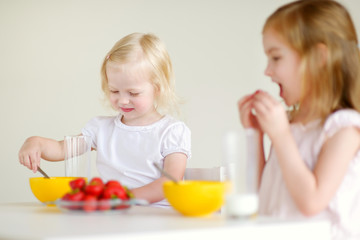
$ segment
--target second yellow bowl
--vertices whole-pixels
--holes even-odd
[[[208,215],[220,209],[224,203],[225,195],[227,189],[227,185],[225,182],[209,181],[181,181],[177,184],[173,182],[169,181],[164,183],[163,187],[164,191],[164,195],[173,208],[181,213],[186,216],[201,216]]]

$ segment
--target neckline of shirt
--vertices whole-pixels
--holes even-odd
[[[122,122],[121,120],[122,114],[119,114],[115,119],[114,121],[116,126],[129,131],[147,131],[152,129],[156,127],[169,118],[168,115],[164,115],[162,118],[155,122],[149,125],[141,126],[130,126],[123,123]]]
[[[290,126],[299,127],[303,130],[307,130],[313,128],[313,127],[317,127],[321,122],[321,120],[320,119],[316,119],[304,124],[299,122],[293,123],[290,124],[292,125]]]

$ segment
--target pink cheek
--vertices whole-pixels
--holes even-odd
[[[140,102],[133,102],[133,107],[135,107],[137,111],[143,111],[147,109],[148,107],[148,105]]]
[[[117,107],[117,100],[115,98],[111,98],[111,96],[109,99],[110,103],[113,107]]]

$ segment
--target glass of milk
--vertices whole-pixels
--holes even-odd
[[[232,131],[227,133],[224,138],[224,154],[225,152],[224,160],[226,168],[226,177],[231,183],[232,187],[230,192],[226,197],[225,212],[228,217],[249,217],[253,216],[257,213],[259,204],[258,199],[258,145],[259,131],[249,128],[236,131]]]

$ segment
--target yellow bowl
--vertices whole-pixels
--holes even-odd
[[[223,182],[211,181],[189,181],[181,181],[177,184],[173,182],[169,181],[165,182],[163,186],[165,196],[168,201],[174,209],[186,216],[201,216],[208,215],[220,209],[223,204],[224,204],[225,194],[228,187],[227,183]]]
[[[47,203],[52,202],[60,198],[66,193],[71,191],[71,188],[69,184],[70,181],[76,178],[77,177],[52,177],[48,179],[49,178],[39,177],[29,178],[30,185],[32,192],[36,198],[40,201],[44,203]]]

